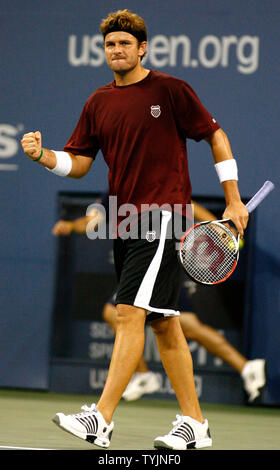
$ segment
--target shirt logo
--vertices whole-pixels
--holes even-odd
[[[149,242],[153,242],[156,238],[156,231],[147,231],[146,234],[146,240]]]
[[[151,108],[151,114],[154,118],[158,118],[159,117],[161,113],[161,109],[159,105],[152,105]]]

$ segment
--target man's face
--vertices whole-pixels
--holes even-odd
[[[146,42],[143,42],[139,45],[138,41],[132,34],[125,32],[120,31],[107,34],[105,38],[105,43],[104,45],[106,58],[108,65],[112,71],[120,74],[124,74],[135,68],[138,63],[140,59],[144,54],[146,49]]]

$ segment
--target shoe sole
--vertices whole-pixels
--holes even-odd
[[[196,449],[201,448],[211,447],[212,445],[212,439],[210,438],[206,438],[198,441],[193,441],[189,443],[188,444],[187,442],[185,447],[180,449],[170,446],[163,440],[158,439],[154,441],[154,448],[158,449],[159,450],[163,449],[180,450]]]
[[[63,422],[63,417],[59,416],[57,413],[52,420],[55,424],[63,430],[81,439],[86,440],[86,434],[79,433],[79,431],[77,431],[71,428],[71,429],[66,426]]]
[[[86,441],[99,447],[106,448],[108,448],[110,444],[110,440],[109,443],[99,440],[98,436],[89,434],[83,434],[76,430],[72,428],[68,428],[62,421],[62,416],[56,414],[52,420],[57,426],[68,433]]]

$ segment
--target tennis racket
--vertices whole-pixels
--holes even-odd
[[[186,231],[180,242],[178,254],[181,264],[189,276],[195,281],[202,284],[213,285],[226,281],[231,275],[237,266],[239,255],[239,234],[236,236],[225,224],[230,223],[228,219],[213,221],[207,221],[196,224]],[[266,181],[256,194],[252,197],[245,206],[250,214],[274,188],[274,184],[270,181]]]

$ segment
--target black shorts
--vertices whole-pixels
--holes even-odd
[[[194,312],[194,308],[193,303],[191,299],[191,295],[188,292],[187,288],[182,285],[181,286],[180,292],[179,295],[177,311],[178,309],[180,312]],[[108,300],[107,302],[113,305],[115,305],[116,301],[117,290],[112,295]]]
[[[178,303],[178,308],[180,311],[181,312],[194,312],[194,309],[193,304],[189,290],[183,283],[181,286],[179,298]],[[191,283],[194,281],[186,281]]]
[[[147,230],[146,237],[130,238],[125,240],[121,238],[114,240],[114,256],[115,266],[118,282],[118,288],[115,301],[115,304],[126,304],[140,307],[146,310],[149,320],[155,319],[164,316],[176,316],[180,314],[177,308],[178,299],[181,285],[182,274],[182,270],[178,260],[176,248],[176,239],[172,235],[172,213],[167,211],[160,211],[160,222],[157,230],[153,231]]]

